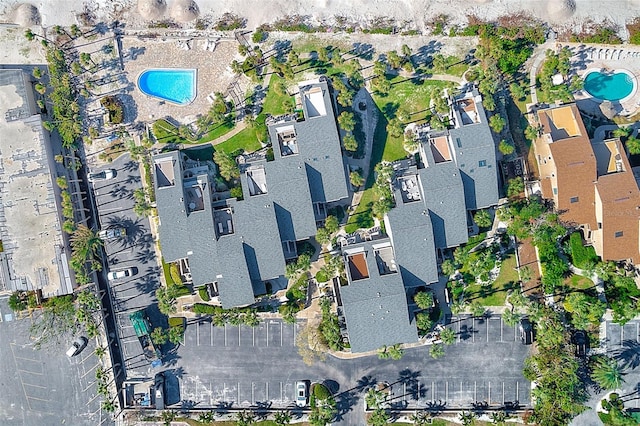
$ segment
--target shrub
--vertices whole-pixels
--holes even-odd
[[[186,319],[185,317],[169,317],[168,322],[169,326],[172,327],[184,327],[184,326]]]
[[[219,306],[214,306],[206,304],[200,303],[196,303],[193,307],[193,312],[199,314],[204,314],[213,315],[217,313],[220,313],[224,310]]]
[[[203,286],[198,289],[198,293],[200,297],[203,301],[210,301],[210,297],[208,293],[207,288]]]
[[[181,276],[178,267],[175,263],[171,263],[173,264],[170,264],[170,275],[173,282],[173,283],[177,284],[181,284],[182,282]]]
[[[582,238],[580,232],[573,232],[570,237],[570,245],[571,255],[573,260],[573,264],[579,268],[584,268],[591,264],[595,264],[598,258],[593,247],[587,247],[583,245]]]
[[[628,31],[630,36],[629,41],[629,43],[637,45],[640,45],[640,18],[636,17],[635,19],[626,25]]]
[[[318,271],[315,277],[316,281],[319,283],[323,283],[328,281],[329,279],[329,278],[325,272],[321,270],[319,271]]]
[[[328,388],[322,384],[318,383],[315,383],[312,387],[312,392],[316,400],[324,400],[328,399],[331,395],[331,394]]]
[[[124,112],[123,107],[119,100],[113,96],[106,96],[101,99],[100,102],[107,110],[109,114],[109,121],[113,124],[119,124],[123,122],[124,116]]]

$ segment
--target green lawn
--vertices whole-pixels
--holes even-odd
[[[452,88],[456,85],[450,82],[431,80],[424,81],[407,79],[401,76],[391,78],[392,88],[387,96],[372,95],[377,106],[382,113],[380,117],[383,125],[376,127],[375,142],[380,142],[380,138],[384,140],[384,147],[381,159],[387,161],[393,161],[407,157],[407,153],[403,147],[403,137],[395,138],[387,134],[386,127],[386,122],[395,117],[397,111],[401,106],[411,112],[410,122],[419,122],[425,119],[433,95],[438,94],[446,87]],[[374,142],[374,150],[377,148]]]
[[[181,137],[178,133],[178,129],[172,124],[163,119],[159,119],[154,122],[152,126],[153,133],[157,141],[161,143],[186,144],[197,144],[211,141],[231,131],[235,126],[233,119],[213,125],[213,128],[207,133],[197,140],[193,140]]]
[[[284,105],[286,101],[293,102],[293,97],[286,94],[282,95],[278,94],[273,88],[275,87],[276,83],[281,81],[285,81],[284,79],[273,73],[270,78],[269,84],[268,91],[264,100],[263,107],[264,113],[273,115],[274,116],[280,115],[286,113],[286,110]]]
[[[164,262],[164,259],[162,259],[161,258],[163,271],[167,285],[171,285],[175,284],[172,278],[171,279],[170,268],[170,264]]]
[[[201,138],[198,141],[198,143],[209,142],[218,138],[222,136],[232,130],[235,126],[234,122],[235,121],[231,120],[218,124]]]
[[[574,274],[564,280],[564,284],[570,287],[570,288],[582,290],[594,287],[594,283],[589,278],[576,274]]]
[[[502,262],[500,273],[495,281],[490,285],[483,286],[476,284],[469,285],[466,291],[469,300],[473,302],[477,302],[484,306],[503,306],[508,290],[514,288],[517,284],[519,277],[516,269],[516,261],[515,254],[511,253]]]
[[[370,187],[364,191],[360,202],[355,212],[349,216],[347,223],[345,227],[345,232],[350,233],[354,232],[360,228],[368,228],[372,227],[374,223],[371,214],[371,207],[374,201],[374,196],[373,189]]]

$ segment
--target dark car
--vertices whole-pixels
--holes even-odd
[[[531,345],[534,340],[534,330],[533,325],[529,319],[525,317],[521,319],[519,325],[520,337],[523,344],[527,345]]]
[[[165,378],[164,373],[160,372],[155,375],[154,381],[155,409],[158,410],[163,410],[165,406]]]
[[[582,358],[586,357],[588,348],[588,337],[585,331],[581,330],[577,330],[572,333],[571,342],[576,346],[575,351],[577,357]]]

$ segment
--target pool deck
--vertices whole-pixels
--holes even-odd
[[[205,50],[207,40],[194,39],[189,42],[191,49],[185,50],[183,42],[175,39],[142,39],[128,36],[122,38],[122,53],[128,59],[124,61],[127,80],[133,85],[133,89],[130,93],[136,105],[137,111],[137,120],[151,122],[167,116],[184,123],[190,123],[200,114],[206,114],[211,105],[207,99],[212,92],[220,92],[225,93],[229,85],[234,81],[235,77],[229,66],[235,56],[241,59],[237,52],[237,41],[218,41],[214,51]],[[197,75],[196,98],[192,103],[182,106],[145,95],[137,87],[138,76],[145,70],[159,68],[197,69]],[[249,87],[249,80],[242,76],[238,82],[244,91]]]
[[[640,46],[626,45],[588,45],[577,43],[564,43],[556,45],[558,50],[566,45],[573,53],[571,60],[571,72],[576,73],[581,77],[591,70],[605,70],[610,71],[625,70],[634,78],[635,89],[631,95],[621,101],[611,102],[619,115],[624,116],[630,116],[640,111],[640,88],[638,84],[640,73]],[[600,115],[600,103],[603,101],[592,98],[586,91],[582,90],[574,94],[575,98],[579,105],[581,110],[589,110]]]

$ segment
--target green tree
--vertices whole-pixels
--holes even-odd
[[[523,193],[525,188],[524,181],[523,177],[516,177],[509,180],[507,184],[507,194],[509,198],[514,198],[518,197]]]
[[[236,415],[236,421],[238,426],[250,426],[256,423],[256,421],[255,417],[252,412],[247,410],[239,411]]]
[[[420,145],[420,141],[413,132],[409,132],[405,134],[404,140],[403,147],[407,152],[412,153],[416,152],[419,149]]]
[[[17,312],[25,310],[27,307],[26,293],[14,291],[10,296],[8,300],[8,306],[12,311]]]
[[[355,128],[355,121],[354,114],[350,112],[343,111],[338,117],[338,123],[343,130],[347,132],[352,132]]]
[[[375,388],[376,387],[372,387],[367,390],[365,397],[365,403],[367,408],[371,410],[375,410],[381,408],[386,401],[388,395],[382,391]]]
[[[433,359],[437,359],[442,358],[445,354],[444,346],[441,344],[432,344],[429,350],[429,354]]]
[[[150,335],[152,342],[157,345],[162,345],[166,343],[168,339],[167,333],[165,333],[164,329],[160,327],[155,327],[157,328],[154,328]]]
[[[441,54],[437,54],[433,56],[432,61],[432,66],[434,70],[434,72],[440,74],[445,72],[447,64],[446,58]]]
[[[369,416],[367,420],[367,424],[373,426],[382,426],[388,424],[390,420],[389,414],[386,409],[378,408],[372,412]]]
[[[401,359],[404,353],[403,349],[401,348],[399,344],[397,344],[387,348],[387,352],[389,353],[389,357],[393,360],[397,360]]]
[[[454,264],[450,259],[446,259],[441,263],[441,268],[442,274],[448,277],[449,277],[455,273],[456,269],[456,268]]]
[[[279,426],[283,426],[288,425],[291,423],[292,419],[292,415],[290,411],[286,410],[287,411],[278,411],[274,413],[274,422]]]
[[[232,156],[228,154],[223,151],[219,150],[214,152],[214,162],[218,165],[220,174],[225,180],[230,181],[239,178],[240,174],[239,167],[235,160]]]
[[[393,137],[398,138],[403,136],[404,130],[404,126],[400,120],[396,118],[392,118],[394,119],[389,120],[387,125],[386,128],[387,132]]]
[[[515,82],[509,86],[513,98],[520,101],[525,99],[526,95],[525,91],[522,87],[522,86]]]
[[[430,318],[428,313],[424,312],[420,312],[416,314],[416,327],[420,330],[424,332],[427,332],[432,329],[433,323]]]
[[[470,307],[471,312],[474,317],[481,317],[485,315],[486,311],[486,307],[482,305],[478,302],[473,302]]]
[[[357,151],[359,145],[355,137],[352,133],[347,133],[343,138],[343,143],[344,149],[348,151],[353,152]]]
[[[423,291],[416,293],[413,298],[414,301],[418,307],[419,308],[425,310],[423,309],[428,309],[432,307],[433,305],[433,296],[430,292],[426,292]]]
[[[364,185],[364,179],[360,170],[353,170],[355,171],[351,171],[349,176],[351,185],[355,188],[358,188]]]
[[[504,155],[510,155],[514,153],[515,151],[515,146],[503,139],[502,139],[499,144],[498,150]]]
[[[535,127],[531,126],[527,126],[525,129],[524,133],[526,138],[531,141],[535,141],[537,138],[539,134],[539,129]]]
[[[444,328],[444,329],[440,331],[440,338],[445,345],[450,345],[454,343],[456,338],[456,334],[452,329],[448,328]]]
[[[390,355],[388,351],[388,347],[386,345],[381,348],[378,349],[378,355],[379,359],[389,359],[390,357]]]
[[[177,345],[181,344],[183,341],[184,332],[184,328],[181,326],[174,326],[169,328],[167,335],[168,339],[172,344]]]
[[[633,136],[629,136],[625,144],[630,154],[634,155],[635,154],[640,154],[640,138],[637,138]]]
[[[330,234],[325,227],[320,227],[322,228],[318,228],[315,238],[317,242],[323,245],[324,245],[330,242]]]
[[[467,426],[474,425],[476,416],[473,412],[466,412],[464,411],[458,414],[463,426]]]
[[[506,420],[510,417],[509,416],[505,411],[498,411],[491,413],[491,420],[492,424],[503,426],[506,424]]]
[[[573,292],[566,297],[563,302],[564,309],[571,314],[571,323],[578,329],[585,329],[592,325],[596,325],[600,323],[600,321],[606,310],[606,304],[596,297],[580,292]]]
[[[40,83],[36,83],[34,87],[34,88],[39,94],[44,95],[47,89],[45,88],[47,87]]]
[[[502,315],[502,318],[505,324],[511,327],[513,327],[518,324],[519,320],[520,322],[521,315],[513,310],[505,310]]]
[[[325,228],[332,234],[338,231],[339,227],[339,222],[336,216],[330,215],[325,219]]]
[[[477,211],[473,218],[474,218],[474,222],[481,228],[487,228],[491,226],[492,224],[492,220],[491,216],[488,212],[487,210],[480,210],[478,211]]]
[[[597,356],[592,362],[592,377],[597,384],[606,390],[612,390],[620,388],[624,382],[624,381],[620,366],[616,360],[605,356]]]
[[[491,116],[489,120],[489,124],[491,128],[494,132],[498,134],[502,132],[506,125],[506,120],[498,114],[495,114]]]
[[[614,137],[624,139],[624,140],[632,134],[633,130],[633,128],[629,127],[619,127],[613,131],[613,135]]]

